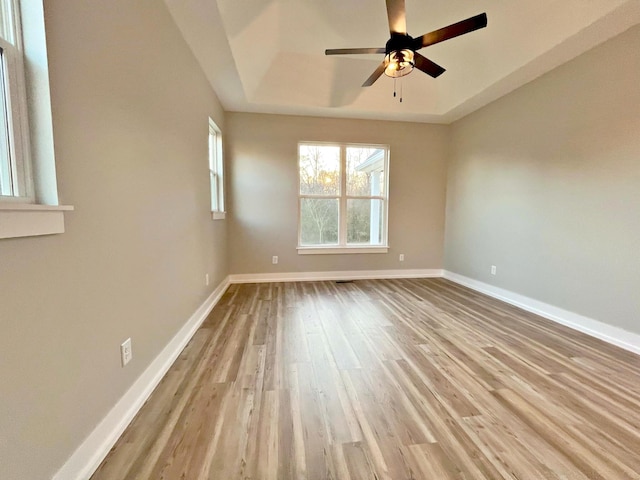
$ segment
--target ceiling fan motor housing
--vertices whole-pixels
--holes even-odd
[[[386,53],[384,63],[384,74],[395,79],[411,73],[415,65],[414,57],[415,53],[414,49],[412,48],[413,38],[406,34],[402,34],[393,32],[385,48]]]

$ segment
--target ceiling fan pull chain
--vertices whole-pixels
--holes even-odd
[[[394,88],[393,95],[395,99],[396,96],[396,78],[393,79],[394,83]]]
[[[399,81],[400,83],[400,97],[399,101],[401,104],[403,100],[403,96],[402,89],[403,85],[402,81],[402,77],[401,76]]]

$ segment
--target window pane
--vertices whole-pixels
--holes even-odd
[[[301,245],[334,245],[338,243],[338,221],[339,203],[337,199],[302,198],[300,211]]]
[[[216,132],[210,129],[209,134],[209,141],[208,145],[209,149],[209,169],[215,171],[216,169],[216,143],[217,139]]]
[[[348,147],[346,151],[347,171],[347,195],[352,196],[384,196],[384,186],[385,150],[366,147]]]
[[[15,45],[15,34],[13,25],[12,6],[12,2],[8,0],[0,0],[0,37],[4,39],[8,42]]]
[[[210,177],[211,197],[211,201],[212,211],[219,211],[218,198],[218,178],[215,172],[210,170]]]
[[[0,195],[5,195],[9,196],[13,194],[11,171],[10,153],[9,146],[9,133],[7,121],[9,112],[7,110],[8,105],[6,99],[6,88],[4,62],[4,57],[0,48]]]
[[[383,208],[382,200],[376,199],[347,199],[347,244],[356,244],[381,245],[383,236]]]
[[[300,145],[299,159],[300,181],[300,193],[304,195],[326,195],[335,196],[340,194],[340,148],[336,146],[304,145]]]

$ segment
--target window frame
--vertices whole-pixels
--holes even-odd
[[[298,182],[297,189],[298,193],[297,206],[297,250],[299,255],[318,254],[336,254],[387,253],[389,248],[388,235],[389,174],[390,156],[390,149],[388,144],[302,141],[298,143],[297,156],[297,176]],[[340,151],[340,166],[339,170],[340,184],[338,195],[314,195],[301,193],[300,154],[302,146],[338,147]],[[383,195],[347,195],[347,148],[365,148],[380,149],[384,151],[384,178]],[[337,199],[339,204],[338,213],[338,243],[325,245],[302,245],[302,230],[301,226],[302,200],[305,198]],[[381,227],[381,244],[349,244],[347,228],[347,204],[349,199],[377,200],[381,201],[382,222]]]
[[[209,117],[208,144],[209,174],[210,182],[210,193],[212,218],[215,220],[226,218],[224,191],[224,163],[223,158],[222,135],[221,130],[213,120]]]

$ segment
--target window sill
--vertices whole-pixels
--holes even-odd
[[[224,220],[226,217],[226,212],[214,211],[212,213],[212,219],[215,220]]]
[[[388,252],[389,247],[385,246],[364,246],[342,247],[305,247],[297,247],[298,253],[300,255],[334,254],[379,254]]]
[[[64,233],[64,211],[70,211],[74,210],[74,206],[57,206],[26,204],[0,203],[0,239],[46,235]]]

